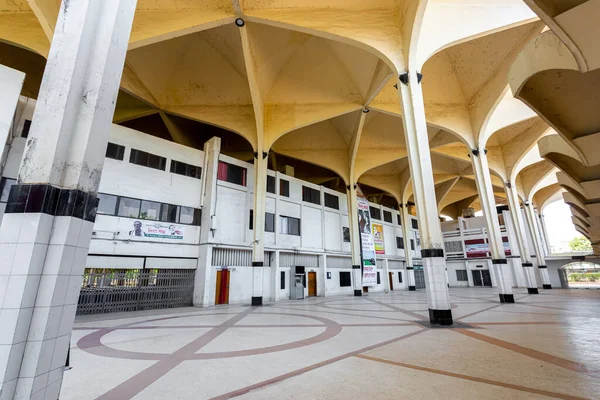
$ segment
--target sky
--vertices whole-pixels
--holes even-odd
[[[565,252],[570,250],[567,243],[575,237],[583,236],[578,232],[576,231],[571,220],[571,212],[569,206],[561,199],[546,206],[543,212],[547,230],[548,238],[550,242],[550,246],[555,249],[556,252]]]

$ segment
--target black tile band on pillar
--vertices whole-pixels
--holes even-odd
[[[354,296],[362,296],[362,291],[358,289],[355,289],[354,292]],[[354,270],[360,270],[361,268],[361,266],[359,265],[353,265],[352,268]]]
[[[409,283],[408,290],[411,291],[416,291],[416,286],[414,285],[410,285]],[[413,271],[414,269],[414,267],[406,267],[406,270],[409,271]]]
[[[251,305],[254,306],[262,306],[263,304],[263,297],[261,296],[252,296]],[[261,269],[264,265],[264,262],[260,261],[254,261],[256,262],[252,262],[252,267],[261,267]]]
[[[499,296],[501,303],[515,303],[514,296],[513,294],[506,294],[500,293]],[[508,260],[506,259],[492,259],[492,264],[495,265],[506,265],[508,264]]]
[[[543,289],[552,289],[552,285],[550,284],[543,284]],[[545,265],[540,265],[539,264],[538,269],[547,269],[547,266]]]
[[[538,288],[528,288],[528,294],[539,294],[539,292]],[[522,267],[525,268],[533,268],[533,264],[531,263],[522,263]]]
[[[453,324],[453,319],[449,301],[447,294],[447,281],[445,271],[445,258],[443,249],[433,248],[435,249],[421,249],[421,255],[424,264],[427,269],[427,276],[428,280],[426,283],[426,290],[437,294],[444,293],[445,298],[441,298],[430,304],[429,311],[430,323],[434,325],[448,326]]]
[[[9,195],[6,208],[5,213],[42,213],[54,216],[67,216],[76,218],[91,222],[95,222],[96,214],[99,201],[98,197],[94,194],[75,189],[63,189],[46,184],[17,184],[12,186]]]

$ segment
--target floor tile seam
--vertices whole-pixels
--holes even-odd
[[[593,370],[585,365],[577,362],[539,351],[523,346],[499,339],[494,338],[483,334],[464,329],[455,329],[454,332],[458,333],[471,338],[482,341],[486,343],[494,345],[516,353],[566,369],[570,370],[577,373],[581,373],[596,378],[600,377],[600,371]]]
[[[315,364],[304,367],[294,371],[241,388],[218,396],[213,397],[209,400],[222,400],[234,398],[256,390],[260,390],[279,383],[291,378],[302,375],[306,373],[346,359],[361,353],[373,350],[414,336],[427,331],[422,326],[418,326],[422,329],[398,337],[341,355]]]
[[[546,391],[539,389],[533,388],[482,378],[435,369],[410,364],[402,363],[370,356],[361,355],[357,355],[353,357],[375,362],[411,369],[429,373],[451,377],[501,387],[542,395],[549,397],[571,400],[588,400],[584,398],[561,393]]]

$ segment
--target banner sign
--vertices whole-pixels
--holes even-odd
[[[363,273],[362,286],[365,287],[373,287],[377,285],[376,255],[369,205],[368,201],[359,187],[357,186],[356,191],[358,207],[358,213],[360,236],[361,236]]]
[[[490,252],[490,248],[489,243],[486,243],[484,239],[474,239],[472,240],[465,240],[465,250],[468,258],[476,258],[487,257]],[[503,246],[506,257],[511,255],[510,245],[507,237],[503,237]]]
[[[139,221],[137,220],[133,222],[133,229],[129,232],[129,236],[134,237],[140,237],[155,238],[177,240],[183,240],[184,237],[183,228],[179,226],[171,224],[152,221]]]
[[[385,247],[384,240],[383,225],[374,223],[372,225],[372,231],[374,239],[374,245],[376,254],[385,254]]]

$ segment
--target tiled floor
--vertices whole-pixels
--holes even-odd
[[[426,293],[401,291],[373,294],[360,298],[345,296],[279,302],[265,307],[220,306],[207,309],[193,308],[78,318],[72,340],[71,363],[73,369],[65,373],[61,399],[240,399],[535,399],[539,398],[600,399],[600,290],[547,290],[538,295],[530,295],[519,289],[515,294],[517,304],[501,305],[494,289],[451,289],[454,318],[458,324],[452,329],[428,327]]]

